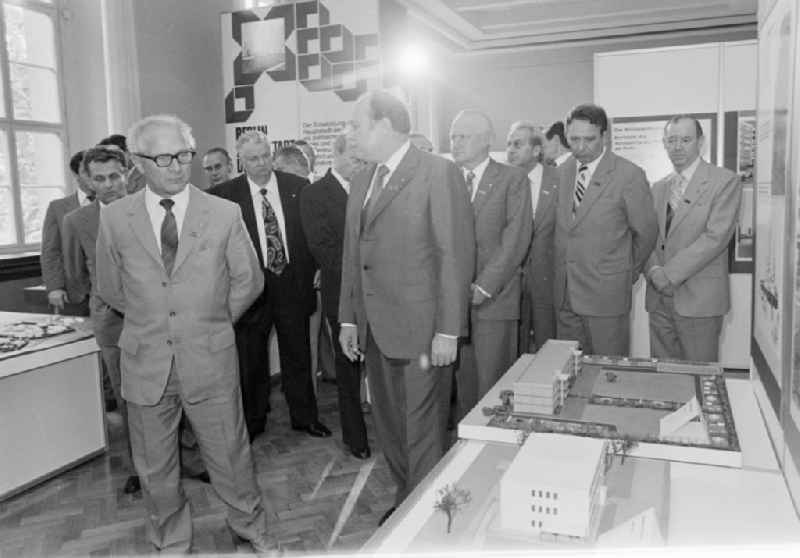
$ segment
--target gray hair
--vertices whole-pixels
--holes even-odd
[[[513,123],[512,124],[509,131],[509,135],[518,130],[527,130],[529,134],[528,140],[531,147],[540,147],[540,152],[537,159],[540,163],[543,158],[543,153],[541,149],[543,146],[545,139],[541,131],[541,127],[530,121],[521,120]]]
[[[243,133],[237,138],[235,147],[237,152],[240,153],[244,145],[252,143],[257,144],[266,144],[269,148],[270,144],[270,141],[267,135],[263,132],[259,130],[248,130]]]
[[[156,126],[161,126],[174,127],[178,129],[189,148],[193,150],[196,149],[196,142],[193,136],[191,127],[185,122],[176,116],[169,114],[158,114],[146,117],[134,123],[129,129],[127,133],[127,142],[132,153],[139,152],[144,150],[143,141],[149,129]]]
[[[487,114],[479,110],[470,108],[461,110],[455,117],[452,122],[454,122],[458,119],[464,116],[475,116],[480,118],[485,121],[486,126],[486,130],[492,140],[495,136],[493,124],[491,120]]]

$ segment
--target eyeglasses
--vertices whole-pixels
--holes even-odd
[[[153,156],[147,155],[140,153],[132,153],[135,155],[152,161],[159,167],[165,168],[170,166],[173,160],[177,160],[179,164],[183,164],[183,165],[191,163],[196,153],[194,150],[185,150],[174,154],[160,154]]]
[[[672,136],[665,138],[665,142],[668,146],[673,147],[678,145],[687,146],[694,142],[696,138],[688,136],[681,137]]]

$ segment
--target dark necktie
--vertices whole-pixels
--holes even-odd
[[[164,266],[168,276],[171,276],[178,247],[178,233],[176,220],[172,208],[175,202],[171,199],[162,199],[159,203],[165,210],[165,215],[161,225],[160,238],[161,236],[161,253]]]
[[[472,201],[473,185],[475,177],[475,173],[472,171],[468,171],[465,178],[468,196],[468,197]]]
[[[573,216],[574,216],[585,194],[588,175],[588,165],[581,165],[578,171],[573,198]]]
[[[277,275],[281,274],[287,264],[285,250],[277,217],[273,208],[267,198],[267,189],[263,187],[260,191],[262,198],[262,205],[265,235],[267,252],[264,256],[266,269]]]
[[[373,181],[373,185],[367,203],[362,207],[361,222],[361,227],[363,228],[366,221],[371,214],[379,198],[384,186],[384,180],[390,169],[385,165],[382,164],[377,167]]]

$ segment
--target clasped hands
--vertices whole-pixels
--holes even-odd
[[[657,291],[665,295],[671,296],[674,295],[674,286],[661,266],[654,266],[648,273],[647,278]]]
[[[423,355],[423,369],[426,360],[430,366],[445,366],[454,362],[457,354],[458,346],[456,337],[451,337],[439,334],[435,334],[432,340],[430,357],[428,360],[427,355]],[[364,355],[358,344],[358,331],[356,326],[352,325],[342,325],[340,330],[339,341],[343,352],[348,359],[354,362],[364,360]]]

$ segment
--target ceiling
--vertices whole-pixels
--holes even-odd
[[[460,50],[469,51],[586,41],[612,37],[622,37],[654,33],[695,32],[712,29],[718,30],[739,28],[756,25],[757,0],[397,0],[408,9],[410,16],[450,41]]]

